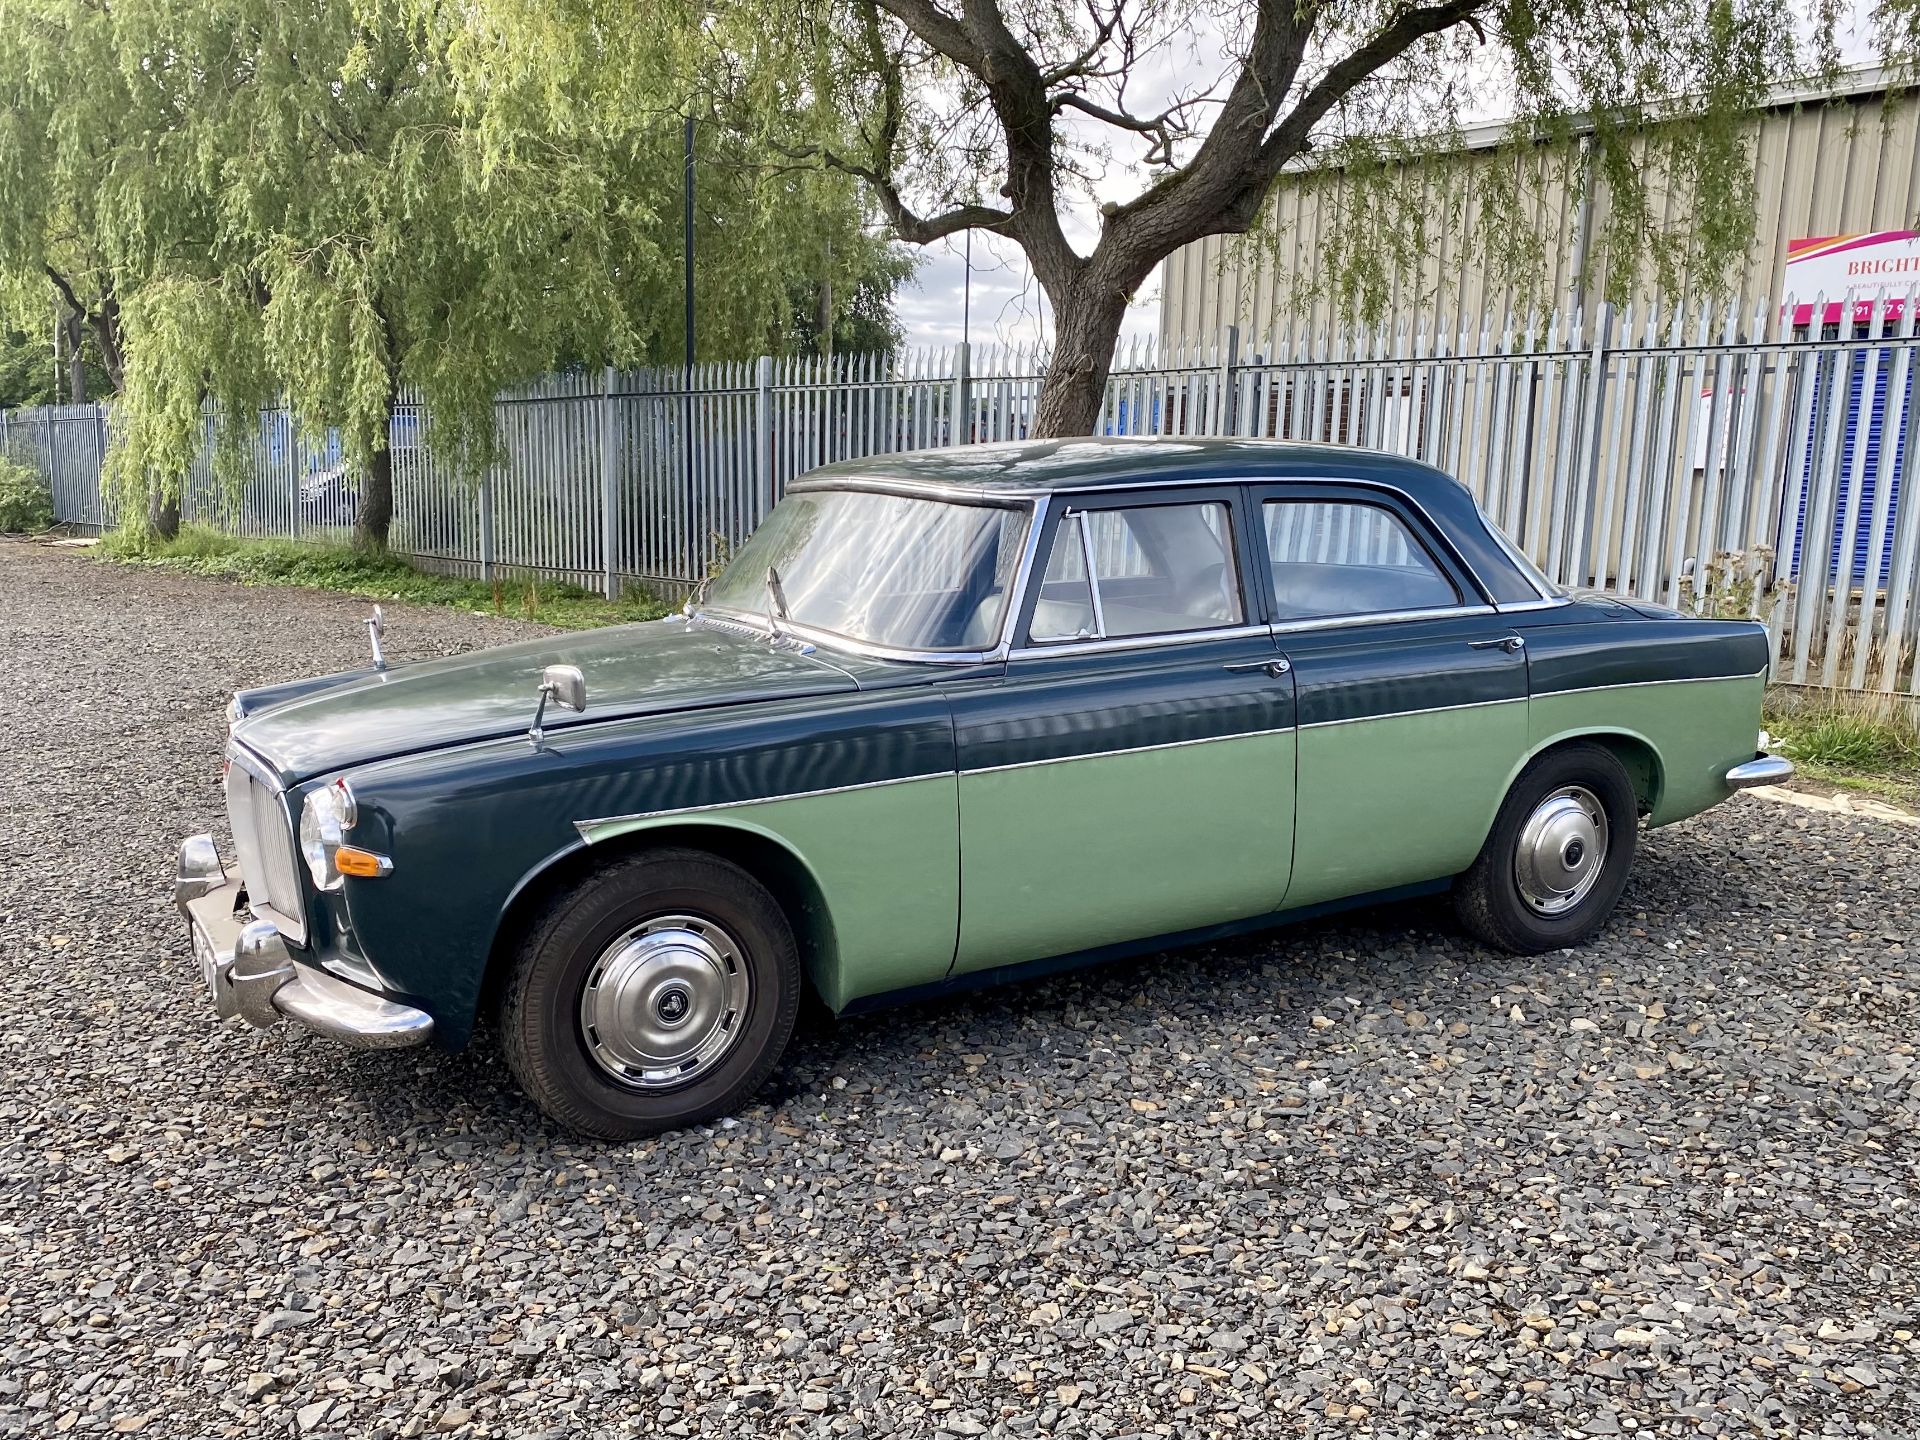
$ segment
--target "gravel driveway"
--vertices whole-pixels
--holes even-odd
[[[0,1434],[649,1436],[658,1434],[1915,1435],[1916,1345],[1920,832],[1738,800],[1650,838],[1617,920],[1591,948],[1523,961],[1465,942],[1439,905],[1411,905],[802,1032],[766,1099],[729,1124],[620,1148],[574,1141],[546,1127],[488,1053],[358,1056],[286,1028],[271,1034],[217,1029],[167,894],[174,844],[188,830],[225,828],[217,773],[223,699],[234,686],[359,662],[362,602],[120,570],[63,552],[0,541]],[[387,637],[397,659],[455,651],[528,633],[518,622],[393,606]]]

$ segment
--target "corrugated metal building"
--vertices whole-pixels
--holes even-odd
[[[1780,295],[1788,244],[1798,238],[1920,227],[1920,94],[1890,90],[1888,77],[1877,69],[1854,72],[1832,90],[1782,90],[1750,123],[1759,210],[1745,269],[1736,277],[1737,294],[1753,302]],[[1310,187],[1283,179],[1273,199],[1275,225],[1271,237],[1211,238],[1170,256],[1162,280],[1160,336],[1167,343],[1212,341],[1230,324],[1254,341],[1284,327],[1294,306],[1292,277],[1310,274],[1328,226],[1340,223],[1340,186]],[[1502,131],[1491,127],[1468,133],[1458,163],[1470,166],[1523,163],[1534,167],[1541,242],[1548,268],[1545,307],[1592,314],[1600,302],[1605,255],[1589,254],[1608,203],[1605,185],[1573,185],[1566,166],[1583,158],[1539,150],[1523,161],[1493,153]],[[1492,283],[1471,256],[1463,262],[1455,235],[1470,233],[1477,214],[1470,182],[1460,223],[1442,228],[1437,248],[1415,274],[1396,278],[1393,318],[1408,321],[1486,315],[1497,323],[1518,299],[1511,290]],[[1632,302],[1685,298],[1653,296],[1652,277],[1643,275]],[[1325,324],[1325,308],[1311,304],[1292,318]],[[1683,189],[1669,189],[1668,215],[1685,202]]]

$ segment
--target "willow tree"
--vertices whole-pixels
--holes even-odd
[[[654,6],[648,27],[625,26],[616,0],[576,0],[560,10],[528,0],[490,0],[470,11],[469,79],[483,96],[489,68],[532,67],[573,105],[612,103],[669,48],[691,67],[686,87],[773,155],[858,178],[901,239],[924,245],[979,228],[1019,244],[1052,307],[1052,359],[1035,413],[1038,434],[1086,433],[1094,425],[1123,312],[1159,261],[1206,236],[1245,234],[1263,225],[1273,185],[1290,168],[1347,169],[1374,187],[1362,244],[1402,247],[1423,229],[1410,214],[1400,163],[1443,146],[1467,122],[1505,116],[1513,149],[1566,135],[1578,121],[1611,197],[1611,261],[1630,255],[1709,276],[1743,248],[1752,224],[1751,170],[1737,121],[1775,82],[1833,66],[1836,0],[1280,0],[678,0]],[[1496,261],[1527,262],[1528,198],[1510,185],[1482,200],[1479,235]],[[1647,225],[1651,191],[1677,184],[1697,224],[1682,238]],[[1369,278],[1358,247],[1339,259],[1354,284]],[[1909,0],[1879,0],[1889,15]]]
[[[308,437],[332,430],[363,477],[356,539],[384,547],[392,517],[391,419],[404,388],[417,387],[430,413],[429,444],[471,474],[494,456],[496,391],[564,363],[634,362],[680,354],[682,128],[666,73],[630,70],[626,105],[557,125],[551,107],[494,110],[483,142],[459,105],[447,49],[462,40],[457,6],[318,0],[161,0],[109,8],[54,0],[11,0],[0,44],[0,93],[22,145],[1,177],[0,264],[24,274],[60,243],[86,247],[126,362],[107,472],[124,495],[177,489],[213,427],[216,472],[236,473],[256,442],[259,409],[284,397]],[[851,180],[792,169],[779,174],[732,163],[725,133],[704,135],[697,234],[706,263],[698,293],[703,344],[728,353],[760,347],[790,312],[792,287],[819,273],[821,253],[860,251],[863,205]]]

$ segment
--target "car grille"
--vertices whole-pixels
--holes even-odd
[[[227,769],[226,790],[229,817],[239,864],[253,909],[260,918],[273,920],[284,933],[296,940],[304,939],[304,903],[299,881],[294,841],[277,791],[257,779],[244,764],[232,759]]]

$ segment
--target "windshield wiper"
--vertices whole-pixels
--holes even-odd
[[[770,638],[775,639],[783,638],[777,622],[783,621],[790,623],[791,617],[788,604],[777,568],[769,567],[766,573],[767,610],[766,614]]]

